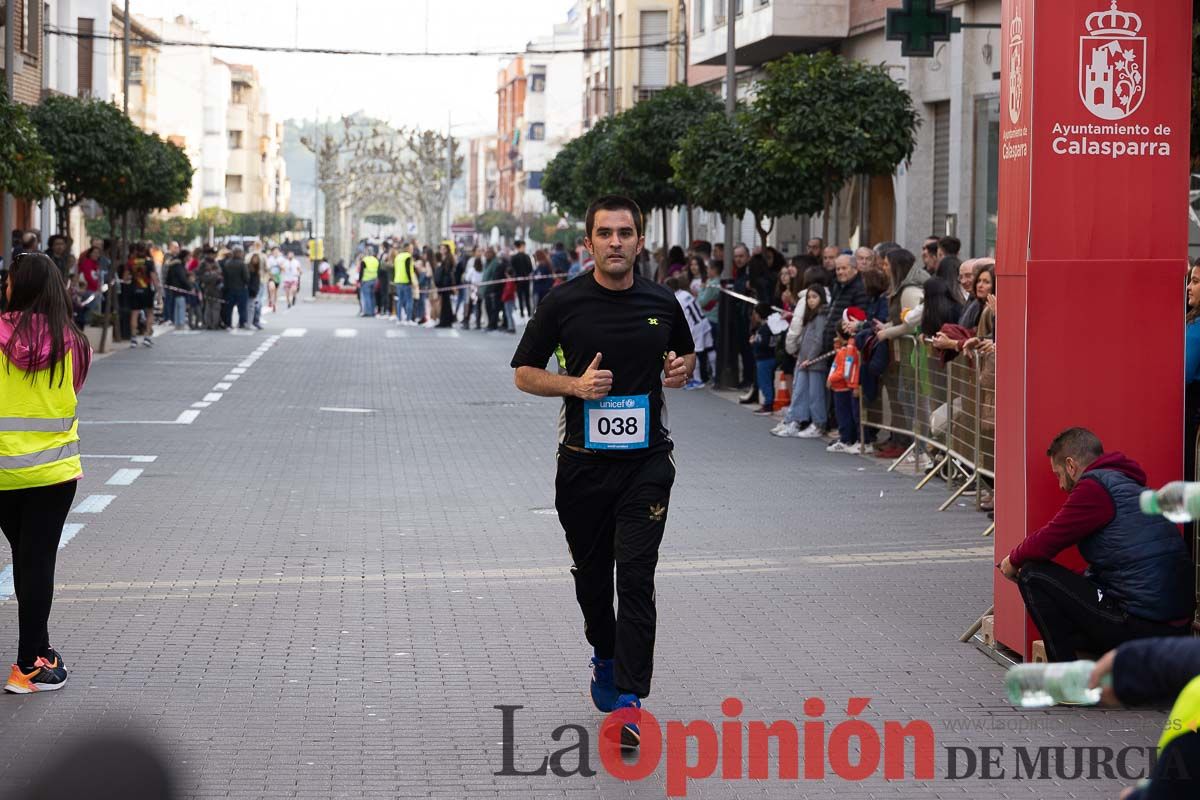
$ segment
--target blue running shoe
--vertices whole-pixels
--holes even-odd
[[[614,659],[600,659],[594,656],[591,660],[592,668],[592,676],[590,686],[591,696],[596,707],[600,712],[609,713],[617,707],[618,692],[615,686],[614,665]]]
[[[616,706],[618,713],[623,712],[623,723],[620,734],[620,745],[622,750],[630,750],[637,749],[640,745],[640,730],[637,723],[640,719],[641,702],[637,696],[632,694],[621,694],[616,701]],[[623,711],[628,708],[631,711]]]

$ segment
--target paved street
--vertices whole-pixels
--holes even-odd
[[[513,388],[509,363],[515,336],[408,328],[356,317],[352,303],[317,302],[269,318],[261,334],[161,335],[152,350],[120,350],[96,363],[80,403],[85,471],[59,563],[51,636],[71,669],[71,685],[54,695],[0,698],[0,786],[19,786],[61,745],[95,729],[140,731],[168,752],[187,797],[663,797],[665,766],[640,783],[624,783],[606,773],[597,754],[598,715],[587,696],[588,656],[552,497],[556,401],[524,397]],[[1071,709],[1017,713],[1004,698],[1001,668],[957,636],[989,605],[993,563],[981,516],[966,508],[935,514],[937,485],[920,494],[872,460],[826,454],[820,442],[771,438],[767,422],[707,391],[669,395],[679,471],[658,576],[659,630],[654,691],[646,704],[659,720],[724,720],[719,704],[728,696],[744,701],[743,721],[805,720],[805,699],[825,700],[826,739],[845,715],[848,697],[872,698],[861,717],[882,732],[884,720],[928,720],[937,734],[936,781],[904,780],[843,781],[826,768],[826,780],[701,780],[689,784],[689,797],[1115,798],[1125,780],[1013,780],[1013,745],[1150,746],[1162,713]],[[570,722],[589,730],[593,777],[503,776],[501,704],[525,706],[515,714],[515,768],[527,772],[576,736],[555,743],[550,732]],[[947,747],[1002,746],[1008,778],[947,780]],[[15,648],[16,603],[0,601],[0,622]]]

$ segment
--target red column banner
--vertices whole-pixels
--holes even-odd
[[[1052,437],[1067,427],[1082,426],[1095,430],[1108,450],[1121,450],[1145,466],[1152,486],[1181,476],[1182,462],[1184,284],[1186,277],[1191,51],[1191,4],[1185,0],[1003,0],[998,258],[996,561],[1052,517],[1064,499],[1045,454]],[[996,639],[1025,656],[1038,633],[1027,618],[1016,586],[996,574]],[[1069,566],[1081,563],[1077,552],[1062,557]]]

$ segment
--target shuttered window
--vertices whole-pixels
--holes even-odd
[[[932,228],[930,233],[940,236],[945,235],[946,218],[948,211],[950,160],[950,102],[942,102],[933,105],[934,149],[933,176]]]
[[[93,91],[93,79],[94,41],[91,37],[94,32],[94,19],[80,17],[77,21],[77,28],[80,34],[77,40],[77,96],[82,97],[90,97]]]
[[[665,87],[668,82],[668,52],[666,47],[640,49],[639,80],[638,86],[648,88]],[[640,44],[644,47],[648,45],[662,44],[669,38],[668,11],[642,11],[640,15]]]

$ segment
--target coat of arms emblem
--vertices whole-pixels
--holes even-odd
[[[1020,16],[1016,16],[1011,20],[1010,31],[1010,62],[1008,78],[1008,107],[1011,123],[1016,124],[1020,121],[1023,99],[1024,55],[1023,22]]]
[[[1138,109],[1145,95],[1147,39],[1140,35],[1143,20],[1136,14],[1119,10],[1117,0],[1111,0],[1110,10],[1092,13],[1085,22],[1088,34],[1080,38],[1080,95],[1084,104],[1093,115],[1106,120],[1119,120],[1128,117]]]

